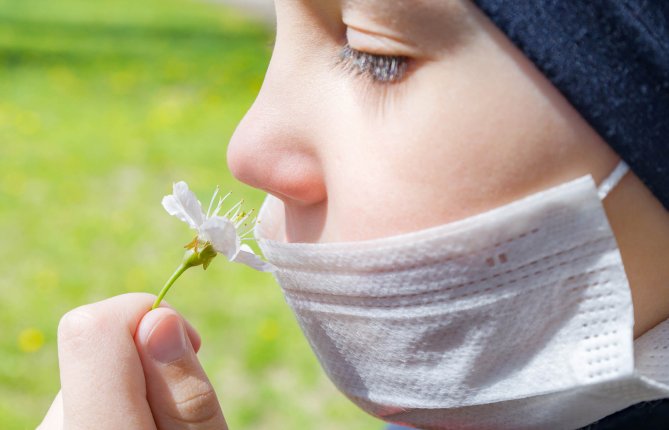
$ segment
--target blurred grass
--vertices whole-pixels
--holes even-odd
[[[185,179],[205,202],[217,183],[247,200],[252,208],[260,205],[262,194],[236,183],[227,172],[225,157],[226,142],[260,87],[269,55],[269,32],[224,8],[185,0],[58,0],[0,0],[0,257],[0,428],[4,430],[35,428],[59,387],[55,333],[60,316],[72,307],[130,291],[156,292],[181,259],[182,245],[191,239],[191,233],[183,223],[165,214],[159,202],[175,180]],[[218,391],[231,429],[375,429],[381,425],[353,407],[325,379],[271,277],[218,260],[206,272],[191,269],[177,283],[167,298],[201,331],[204,345],[199,356]]]

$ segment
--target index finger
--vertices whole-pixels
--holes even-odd
[[[140,359],[134,343],[134,334],[141,318],[148,312],[155,297],[145,293],[130,293],[80,307],[66,314],[61,320],[58,331],[58,345],[65,428],[74,429],[152,429],[156,428],[146,397],[145,379]]]

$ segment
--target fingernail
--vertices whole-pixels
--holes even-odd
[[[156,325],[149,335],[147,342],[147,349],[150,355],[156,360],[162,363],[171,363],[185,356],[187,349],[187,345],[185,335],[185,331],[178,317],[174,315],[169,315],[157,321]]]

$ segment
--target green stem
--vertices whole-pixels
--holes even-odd
[[[174,283],[188,268],[193,265],[188,261],[184,260],[181,264],[167,281],[154,303],[151,310],[156,309],[160,304],[162,300],[170,288]]]

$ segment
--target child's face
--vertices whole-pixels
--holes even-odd
[[[471,2],[463,0],[277,0],[277,37],[273,56],[260,95],[237,129],[228,148],[228,165],[238,179],[280,197],[285,202],[287,241],[312,242],[363,240],[411,231],[463,218],[590,172],[598,180],[606,176],[617,162],[616,156],[540,72],[511,43]],[[360,53],[407,57],[394,61]],[[355,64],[356,60],[367,60],[377,71]],[[344,50],[347,42],[353,51]]]

